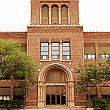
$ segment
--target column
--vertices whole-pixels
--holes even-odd
[[[42,22],[42,8],[40,8],[40,25]]]
[[[11,85],[10,88],[10,100],[13,100],[13,85]]]
[[[51,60],[51,39],[49,39],[49,60]]]
[[[62,41],[60,39],[60,60],[62,60]]]
[[[74,107],[75,104],[74,99],[74,81],[70,81],[69,83],[68,81],[68,107],[70,108]]]
[[[95,51],[96,57],[96,61],[95,61],[97,65],[97,61],[99,58],[99,52],[97,51],[99,51],[98,47],[98,43],[95,43]]]
[[[45,106],[45,102],[44,91],[44,83],[41,81],[39,81],[38,84],[38,107],[43,108]]]
[[[51,12],[51,6],[49,6],[49,24],[51,24],[51,15],[52,17]]]
[[[61,24],[61,6],[59,6],[59,24]]]
[[[96,60],[98,60],[99,56],[99,52],[98,43],[95,43],[95,48],[96,56]]]
[[[70,24],[70,8],[68,6],[68,19],[67,17],[68,21],[68,24]]]

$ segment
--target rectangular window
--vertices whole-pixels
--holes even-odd
[[[0,100],[9,100],[9,96],[0,96]]]
[[[60,44],[58,43],[52,43],[51,45],[51,49],[52,59],[59,59],[60,53]]]
[[[41,43],[41,59],[43,60],[47,60],[49,57],[49,43]]]
[[[70,59],[70,43],[65,43],[67,42],[63,43],[62,44],[62,57],[63,59],[68,60]]]
[[[84,57],[86,59],[95,59],[95,55],[93,54],[85,54]]]
[[[99,54],[99,58],[101,59],[105,59],[109,58],[109,55],[107,54]]]

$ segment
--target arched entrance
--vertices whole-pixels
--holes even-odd
[[[40,73],[38,79],[38,107],[45,107],[47,105],[65,105],[69,107],[75,106],[74,105],[74,82],[73,80],[71,71],[69,71],[69,70],[66,66],[59,64],[58,64],[54,63],[56,64],[51,64],[45,67]]]
[[[66,76],[64,72],[65,71],[60,70],[62,69],[57,68],[53,68],[51,69],[47,72],[46,81],[45,79],[46,89],[46,105],[66,105],[66,83],[67,85],[66,81],[67,83],[66,78]]]

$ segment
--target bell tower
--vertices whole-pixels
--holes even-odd
[[[79,25],[79,0],[31,0],[31,25]]]
[[[27,51],[28,53],[31,57],[39,66],[40,67],[34,76],[35,80],[37,77],[37,84],[33,87],[29,87],[29,89],[27,94],[27,98],[26,102],[27,106],[37,106],[41,108],[54,105],[55,106],[60,104],[60,105],[71,108],[72,106],[74,109],[75,103],[75,88],[74,84],[75,78],[73,78],[74,74],[75,74],[73,70],[74,68],[78,67],[80,62],[83,62],[83,51],[84,53],[83,46],[84,43],[83,38],[83,27],[79,25],[79,0],[31,0],[31,22],[29,27],[28,25],[27,44],[28,46]],[[55,76],[56,77],[53,77],[53,71]],[[58,80],[60,79],[65,79],[63,80]],[[55,78],[55,80],[51,79]]]

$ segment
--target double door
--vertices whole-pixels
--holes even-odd
[[[56,86],[47,86],[46,89],[46,105],[66,105],[66,87],[65,86],[61,86],[57,85],[58,86],[54,85]]]

